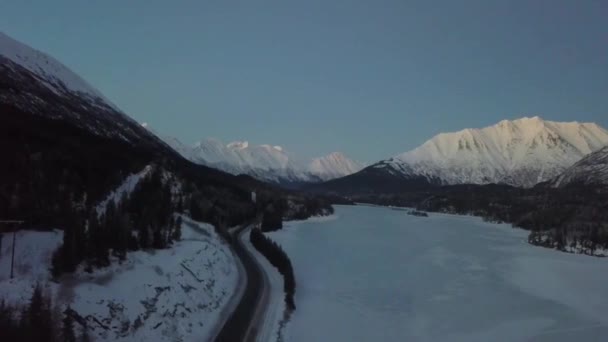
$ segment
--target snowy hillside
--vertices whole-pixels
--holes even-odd
[[[246,141],[237,141],[226,144],[216,139],[210,138],[203,139],[192,146],[188,146],[175,138],[160,135],[147,124],[142,125],[161,138],[167,144],[187,159],[197,163],[220,169],[232,174],[247,174],[264,181],[277,182],[317,182],[345,176],[361,170],[364,165],[350,159],[341,153],[335,152],[323,157],[313,159],[309,161],[300,159],[280,146],[264,144],[260,145],[253,145]]]
[[[170,249],[131,252],[124,263],[113,262],[110,267],[89,273],[79,270],[75,274],[63,277],[61,283],[49,282],[50,255],[61,244],[63,232],[59,231],[44,232],[22,231],[17,234],[15,279],[9,279],[12,242],[12,234],[4,234],[0,258],[0,298],[11,304],[26,304],[29,300],[35,283],[39,282],[53,298],[53,302],[63,310],[68,304],[86,321],[94,341],[198,341],[211,339],[217,328],[216,324],[222,319],[236,289],[239,278],[236,260],[229,247],[215,234],[211,225],[195,222],[183,216],[182,239]],[[82,327],[77,323],[77,330]]]
[[[155,136],[150,134],[133,120],[123,113],[97,90],[75,73],[54,58],[42,52],[30,47],[0,32],[0,96],[0,105],[5,105],[10,108],[4,110],[8,113],[17,110],[46,119],[60,119],[99,136],[118,139],[134,144],[144,144],[158,148],[162,145]]]
[[[386,169],[390,172],[406,173],[425,177],[430,180],[444,184],[474,183],[478,184],[495,183],[504,183],[517,186],[529,187],[554,177],[586,155],[608,145],[608,131],[593,123],[563,122],[546,121],[538,117],[526,118],[509,121],[505,120],[495,125],[481,129],[467,129],[457,132],[439,134],[415,149],[374,165],[375,168]]]
[[[67,90],[84,94],[93,98],[99,98],[106,101],[102,94],[91,86],[85,81],[58,61],[51,57],[37,50],[31,48],[23,44],[0,32],[0,55],[25,68],[39,77],[49,89],[57,93],[63,93]]]
[[[558,187],[573,183],[596,184],[603,184],[608,185],[608,146],[600,150],[588,155],[574,165],[566,169],[562,174],[551,181],[552,186]]]

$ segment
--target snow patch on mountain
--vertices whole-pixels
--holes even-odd
[[[476,184],[499,183],[528,187],[557,176],[567,167],[572,165],[586,155],[608,145],[608,131],[593,123],[565,122],[546,121],[537,116],[510,121],[504,120],[495,125],[480,129],[465,129],[458,132],[439,134],[415,149],[374,165],[378,168],[386,168],[424,176],[431,180],[445,184],[455,184],[472,183]]]
[[[116,204],[122,199],[122,196],[131,194],[141,179],[147,176],[152,170],[152,166],[148,165],[142,170],[140,172],[129,175],[118,188],[113,191],[103,200],[97,205],[96,210],[98,215],[104,214],[106,210],[108,204],[112,201]]]

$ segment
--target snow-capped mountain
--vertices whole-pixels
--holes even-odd
[[[303,182],[317,182],[345,176],[361,170],[364,165],[349,158],[339,152],[335,152],[323,157],[316,158],[309,161],[300,159],[280,146],[264,144],[255,146],[247,141],[236,141],[226,144],[216,139],[210,138],[203,139],[191,146],[184,144],[176,138],[159,135],[146,124],[141,124],[156,134],[170,146],[186,158],[194,162],[216,168],[232,174],[247,174],[262,180],[278,183]]]
[[[93,100],[100,99],[109,104],[102,94],[91,86],[85,81],[66,67],[61,63],[53,58],[43,53],[17,41],[1,32],[0,33],[0,56],[28,70],[46,86],[50,90],[58,94],[63,94],[67,91],[79,93],[88,97]]]
[[[574,183],[591,184],[601,184],[608,185],[608,146],[586,156],[574,165],[568,168],[560,175],[552,180],[550,184],[555,187],[559,187]]]
[[[433,183],[446,184],[471,184],[504,183],[516,186],[530,187],[540,182],[553,178],[586,155],[608,145],[608,131],[593,123],[563,122],[546,121],[537,117],[527,117],[511,121],[504,120],[495,125],[480,129],[467,129],[457,132],[439,134],[417,148],[373,165],[374,168],[384,169],[388,172],[416,176],[423,176]]]
[[[156,144],[161,145],[157,138],[146,130],[141,128],[135,121],[123,113],[98,91],[79,76],[54,58],[44,53],[30,47],[0,32],[0,104],[4,104],[18,110],[49,119],[61,119],[69,122],[73,125],[83,128],[96,135],[108,138],[116,138],[134,144],[139,143]]]
[[[313,159],[308,166],[311,173],[316,175],[323,180],[327,180],[345,176],[357,172],[362,169],[364,165],[349,158],[340,152],[333,152],[326,156]]]

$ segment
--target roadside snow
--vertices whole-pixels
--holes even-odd
[[[250,227],[240,237],[241,241],[243,245],[254,257],[262,269],[266,276],[268,291],[267,301],[263,319],[260,320],[258,328],[257,341],[263,342],[280,341],[280,333],[281,335],[280,325],[284,318],[285,308],[283,285],[283,278],[276,268],[270,264],[266,257],[259,253],[251,243],[249,237]]]
[[[115,259],[110,267],[94,271],[91,275],[81,270],[72,275],[63,277],[60,283],[50,282],[49,269],[52,252],[61,244],[62,231],[42,232],[25,231],[19,232],[16,247],[17,277],[9,280],[12,234],[3,234],[2,251],[0,262],[0,298],[5,298],[11,303],[28,303],[35,282],[40,281],[53,296],[54,302],[64,306],[68,304],[87,320],[91,335],[97,341],[198,341],[210,339],[217,323],[221,319],[224,307],[230,302],[239,278],[235,257],[229,247],[215,233],[211,225],[195,222],[183,216],[182,239],[169,249],[131,252],[127,256],[127,260],[120,265]]]

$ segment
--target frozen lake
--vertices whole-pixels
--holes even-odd
[[[567,254],[528,245],[526,232],[506,225],[489,224],[472,217],[432,214],[427,218],[407,215],[405,211],[363,206],[336,206],[336,218],[287,223],[284,230],[269,234],[289,253],[294,265],[297,281],[296,310],[286,330],[287,341],[569,341],[577,339],[588,341],[608,341],[608,259]]]

